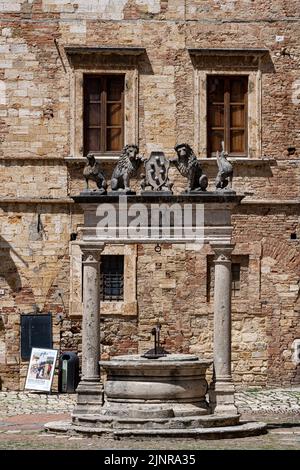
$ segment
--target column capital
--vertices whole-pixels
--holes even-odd
[[[214,252],[215,256],[215,262],[227,262],[231,260],[231,255],[233,250],[235,246],[234,244],[216,243],[211,243],[210,245]]]
[[[82,258],[82,262],[85,263],[98,263],[100,260],[101,255],[105,246],[104,244],[95,244],[81,243],[80,246],[83,255]]]

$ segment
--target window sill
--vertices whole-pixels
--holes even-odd
[[[116,161],[118,160],[120,155],[103,155],[97,156],[96,154],[95,159],[98,161],[108,162],[112,161]],[[69,156],[64,158],[64,160],[68,163],[86,163],[87,161],[86,157],[77,157]]]
[[[228,160],[233,163],[250,166],[251,165],[266,165],[275,164],[277,160],[273,158],[265,158],[257,159],[245,157],[229,157]],[[119,155],[105,155],[95,156],[95,159],[99,161],[109,162],[110,161],[116,161],[119,159]],[[86,163],[86,157],[77,157],[69,156],[64,158],[65,161],[69,163]],[[216,157],[209,157],[205,158],[198,158],[198,162],[209,165],[216,165],[217,160]]]
[[[100,315],[113,315],[136,316],[137,314],[137,302],[135,301],[131,302],[121,301],[100,301]]]
[[[227,160],[236,165],[255,166],[273,165],[276,164],[276,160],[272,158],[260,158],[262,159],[243,157],[229,157]],[[217,164],[217,160],[216,157],[209,157],[205,158],[199,158],[198,161],[202,164],[207,165],[211,165],[215,166]]]

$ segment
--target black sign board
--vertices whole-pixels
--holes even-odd
[[[24,360],[30,360],[31,349],[34,347],[39,348],[52,348],[52,317],[50,313],[46,314],[39,314],[21,315],[21,358]]]

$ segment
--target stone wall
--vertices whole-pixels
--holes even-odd
[[[19,379],[23,380],[27,372],[28,361],[22,362],[20,355],[20,315],[38,312],[52,313],[53,337],[53,347],[60,348],[60,324],[56,316],[58,314],[67,315],[66,306],[68,306],[69,278],[68,242],[69,238],[69,208],[60,206],[39,204],[32,205],[20,204],[7,204],[1,208],[0,216],[1,224],[1,240],[0,263],[1,269],[0,282],[2,291],[0,309],[2,321],[1,337],[5,345],[5,355],[1,356],[0,373],[3,386],[14,389],[19,389]]]
[[[275,23],[276,8],[272,6],[272,11],[265,10],[266,23],[261,21],[260,10],[252,5],[250,20],[245,22],[243,8],[247,2],[223,2],[200,2],[197,7],[190,2],[178,1],[178,21],[159,19],[148,20],[134,21],[129,18],[118,21],[95,21],[87,17],[77,2],[46,2],[32,1],[26,17],[8,13],[4,14],[0,42],[2,79],[0,107],[2,143],[1,147],[2,157],[26,157],[61,158],[68,155],[70,142],[69,127],[66,123],[70,120],[69,92],[72,73],[62,47],[69,44],[90,45],[100,44],[107,46],[137,46],[146,48],[146,56],[138,61],[139,79],[139,130],[141,151],[149,151],[150,147],[162,148],[168,153],[172,153],[175,142],[183,140],[194,142],[194,68],[187,47],[215,47],[232,48],[255,47],[268,49],[271,53],[268,62],[262,70],[262,155],[280,158],[287,146],[299,147],[299,133],[294,125],[296,121],[299,103],[299,55],[297,51],[299,40],[299,29],[295,20],[282,12]],[[101,19],[102,2],[91,2],[91,8],[86,10],[86,14],[97,12]],[[65,11],[66,5],[76,10],[74,17],[69,12],[69,21],[59,10]],[[55,37],[60,45],[61,56],[66,68],[65,72],[54,42]],[[126,12],[130,7],[136,12],[136,2],[126,2]],[[189,20],[185,22],[179,12],[185,8]],[[170,1],[166,11],[175,11],[176,7]],[[220,26],[219,15],[225,15],[226,21]],[[85,34],[81,34],[80,23],[85,25]],[[276,41],[276,36],[285,36],[282,42]],[[147,2],[138,2],[142,11]],[[226,11],[225,4],[233,6],[231,11]],[[18,3],[25,9],[27,2]],[[37,23],[41,27],[32,27]],[[231,14],[236,19],[231,21]]]
[[[268,385],[293,383],[298,381],[299,368],[292,362],[292,343],[299,335],[299,240],[291,240],[291,233],[299,231],[299,215],[297,206],[265,206],[255,210],[250,206],[242,208],[241,213],[234,216],[235,223],[234,238],[237,244],[234,252],[249,252],[249,279],[247,311],[243,314],[239,306],[236,316],[243,323],[248,317],[248,326],[244,331],[245,335],[237,333],[238,348],[249,367],[238,366],[243,381],[255,382],[266,379]],[[243,327],[239,332],[243,333]]]
[[[299,371],[292,360],[292,342],[300,335],[299,318],[299,240],[290,240],[290,234],[298,222],[298,214],[292,208],[255,209],[243,206],[234,217],[236,246],[233,253],[233,262],[237,261],[240,255],[249,254],[248,272],[241,284],[240,296],[232,299],[232,364],[234,381],[240,385],[264,385],[297,383],[299,379]],[[139,326],[140,337],[139,352],[148,349],[150,342],[150,326],[159,318],[163,325],[162,334],[167,350],[200,354],[209,358],[212,353],[213,313],[213,296],[207,297],[207,259],[210,254],[209,249],[205,247],[198,254],[183,245],[172,246],[162,245],[161,254],[156,254],[153,246],[139,247],[138,280]]]
[[[28,363],[20,360],[20,313],[31,313],[36,309],[52,313],[54,347],[81,352],[81,317],[69,316],[70,267],[69,256],[70,233],[77,233],[83,221],[80,209],[74,207],[69,197],[83,189],[82,161],[68,160],[74,139],[73,72],[64,51],[64,45],[145,47],[146,53],[135,61],[139,82],[136,114],[138,118],[138,142],[141,152],[146,154],[155,149],[164,150],[168,157],[174,154],[173,146],[178,142],[188,142],[196,149],[199,130],[195,92],[196,68],[187,48],[265,48],[269,50],[268,59],[258,67],[261,78],[261,93],[258,97],[261,107],[261,153],[254,159],[234,162],[234,190],[249,194],[234,216],[235,256],[248,256],[248,276],[240,297],[233,300],[233,370],[235,382],[244,386],[298,383],[300,374],[291,357],[291,344],[299,335],[299,241],[290,239],[291,232],[299,235],[299,158],[300,136],[298,122],[300,100],[299,61],[299,25],[296,1],[200,0],[8,0],[0,2],[0,287],[5,291],[0,296],[0,375],[3,389],[22,389]],[[164,245],[159,255],[152,246],[139,245],[137,261],[137,315],[104,315],[102,325],[102,353],[105,358],[119,353],[143,351],[151,346],[150,330],[157,318],[161,318],[166,349],[212,356],[213,298],[207,299],[207,272],[209,248],[195,253],[185,246]],[[214,161],[201,158],[202,165],[209,178],[209,189],[212,189],[217,169]],[[174,193],[180,193],[186,185],[173,168],[170,177],[175,180]],[[107,161],[102,165],[109,180],[114,163]],[[108,57],[101,66],[116,66],[116,60]],[[296,153],[288,156],[287,147],[296,147]],[[138,190],[138,181],[132,184]]]

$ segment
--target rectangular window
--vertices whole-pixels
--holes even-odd
[[[231,274],[231,278],[232,298],[242,297],[247,298],[248,292],[248,281],[249,259],[248,255],[232,255]],[[214,292],[214,275],[215,271],[214,260],[214,256],[208,254],[207,259],[207,302],[211,302],[213,300]]]
[[[247,150],[247,99],[248,77],[244,76],[208,76],[207,87],[207,114],[208,118],[207,135],[208,156],[215,156],[216,152],[222,149],[221,141],[224,141],[225,150],[231,156],[246,156]]]
[[[30,360],[31,349],[34,347],[41,348],[47,348],[52,349],[52,318],[51,314],[44,314],[38,315],[21,315],[21,358],[24,360]]]
[[[105,301],[124,301],[124,255],[101,255],[101,277],[100,296],[100,300]]]
[[[86,155],[90,152],[97,154],[120,152],[124,144],[124,89],[125,75],[84,75],[84,154]]]
[[[240,295],[240,291],[241,271],[241,265],[238,263],[232,263],[231,269],[232,277],[232,295],[233,297],[237,297]]]

